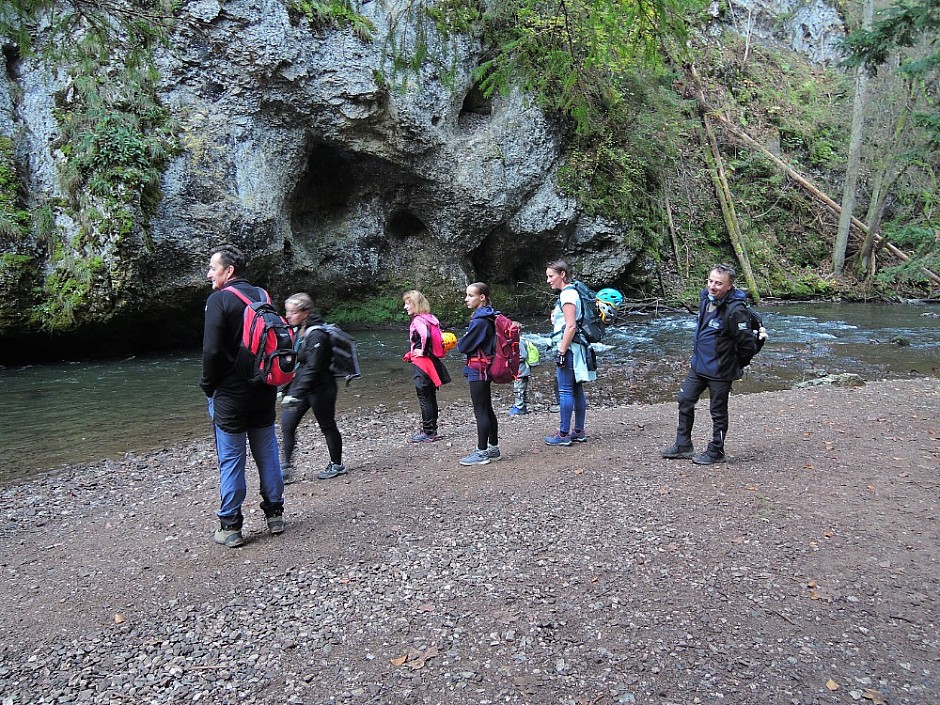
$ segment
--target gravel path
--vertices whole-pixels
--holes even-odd
[[[211,543],[217,494],[214,453],[208,441],[59,471],[4,489],[0,531],[0,704],[34,703],[555,703],[567,705],[736,703],[747,704],[881,703],[935,705],[940,701],[940,419],[940,380],[919,378],[844,389],[825,387],[733,397],[729,464],[707,468],[661,459],[656,451],[673,440],[674,403],[589,410],[590,443],[551,449],[540,441],[557,423],[547,412],[501,420],[503,461],[466,469],[455,462],[473,446],[469,409],[445,408],[444,442],[417,446],[404,443],[418,416],[378,411],[342,420],[350,475],[326,482],[311,479],[325,460],[324,443],[310,424],[302,426],[300,463],[309,478],[287,488],[287,532],[270,537],[256,504],[257,478],[250,475],[246,547],[228,550]],[[707,401],[701,407],[696,439],[707,435]]]

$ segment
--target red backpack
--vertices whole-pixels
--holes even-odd
[[[498,384],[505,384],[513,382],[518,375],[520,360],[520,325],[498,312],[494,319],[496,338],[495,353],[489,367],[489,374],[492,381]]]
[[[273,386],[279,386],[289,383],[293,378],[298,355],[294,347],[295,334],[293,329],[272,305],[269,294],[262,288],[257,289],[262,298],[261,301],[254,302],[234,287],[228,287],[222,290],[232,292],[245,303],[240,355],[250,356],[252,361],[250,381],[261,382]]]

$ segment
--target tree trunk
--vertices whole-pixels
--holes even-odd
[[[741,232],[718,144],[708,120],[708,114],[702,110],[701,117],[706,136],[709,150],[705,153],[709,164],[709,168],[719,201],[731,243],[736,255],[749,290],[755,303],[760,303],[760,294],[743,241],[743,237]],[[701,103],[705,104],[704,96],[696,69],[693,64],[692,69]]]
[[[708,114],[720,121],[723,126],[739,139],[758,150],[782,170],[801,187],[828,207],[837,215],[841,215],[841,207],[834,200],[814,186],[809,180],[784,162],[744,132],[737,128],[719,113],[711,110],[707,105],[703,103],[703,109],[710,110]],[[903,261],[907,261],[911,258],[889,242],[885,242],[884,247],[894,255]],[[851,223],[864,237],[869,231],[868,227],[857,218],[852,217]],[[936,284],[940,284],[940,276],[924,267],[925,274]],[[875,246],[881,243],[882,239],[879,235],[873,234]]]
[[[680,283],[684,286],[688,275],[688,271],[683,277],[683,267],[680,258],[680,254],[677,234],[675,228],[668,188],[668,181],[664,177],[663,181],[664,205],[667,217],[667,223],[672,244]]]
[[[734,205],[717,142],[708,122],[707,116],[703,114],[702,119],[710,151],[706,151],[706,156],[730,240],[750,291],[755,303],[759,303],[760,295],[757,286],[744,245],[742,236]]]
[[[808,179],[787,164],[742,130],[738,128],[720,113],[712,108],[705,99],[700,80],[696,68],[691,64],[690,71],[696,85],[696,97],[703,115],[707,114],[720,122],[731,134],[760,152],[785,173],[802,188],[829,208],[836,215],[841,215],[841,207],[834,200],[814,186]],[[910,257],[889,242],[885,241],[883,246],[901,261],[909,261]],[[851,217],[851,224],[861,233],[863,237],[869,233],[868,227],[857,218]],[[924,266],[923,270],[930,280],[936,284],[940,285],[940,276]],[[883,242],[883,238],[876,233],[872,235],[876,246]]]
[[[843,193],[841,212],[832,254],[833,272],[837,275],[841,275],[843,271],[859,175],[861,146],[863,137],[864,113],[867,82],[867,71],[861,67],[856,72],[855,91],[847,167]],[[873,13],[873,0],[865,0],[863,26],[865,30],[870,29]]]
[[[895,182],[908,167],[909,162],[899,167],[896,158],[888,155],[875,177],[868,211],[865,220],[868,229],[859,252],[858,268],[864,277],[870,279],[873,273],[873,266],[871,261],[880,227],[884,206]],[[913,111],[914,89],[913,82],[909,82],[907,99],[898,116],[892,138],[891,148],[899,145],[910,122],[910,117]],[[890,149],[891,154],[896,153],[897,149]]]

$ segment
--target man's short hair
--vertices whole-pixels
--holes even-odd
[[[736,277],[736,270],[731,264],[721,263],[712,267],[710,271],[716,271],[722,274],[728,275],[730,285],[735,283]]]
[[[230,244],[224,244],[214,248],[210,252],[210,258],[216,254],[220,254],[220,260],[224,267],[233,266],[235,276],[242,276],[246,267],[246,258],[243,252],[235,246]]]

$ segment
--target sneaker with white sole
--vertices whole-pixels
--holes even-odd
[[[569,437],[573,442],[582,443],[587,442],[589,437],[587,435],[584,431],[570,431]]]
[[[317,478],[322,480],[335,478],[336,477],[347,473],[347,467],[343,464],[338,464],[330,462],[324,469],[318,473]]]
[[[491,460],[487,450],[481,450],[477,449],[467,456],[463,457],[459,461],[460,464],[465,466],[489,464]]]
[[[570,435],[562,435],[559,433],[553,434],[555,435],[545,437],[545,443],[550,446],[572,446],[572,441]]]
[[[439,441],[441,436],[436,433],[428,433],[421,431],[411,436],[408,441],[410,443],[429,443]]]
[[[487,456],[491,460],[501,460],[501,452],[498,445],[488,445],[488,446],[485,452]]]

